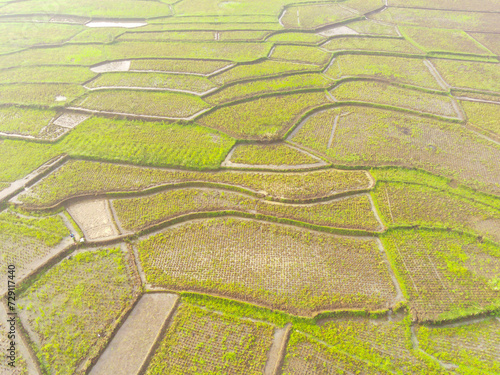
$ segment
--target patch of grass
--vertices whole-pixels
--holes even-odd
[[[81,84],[87,81],[96,75],[95,73],[84,67],[71,67],[41,66],[39,67],[24,67],[0,70],[0,80],[3,84],[12,83],[74,83]]]
[[[312,33],[298,32],[288,32],[284,33],[280,33],[273,35],[265,40],[277,43],[290,43],[305,44],[309,44],[313,45],[325,40],[325,37],[317,34]]]
[[[41,110],[28,108],[12,107],[0,107],[0,132],[15,134],[37,136],[43,127],[47,126],[51,119],[56,115],[56,111],[50,110]]]
[[[146,197],[113,200],[113,205],[123,228],[135,232],[150,227],[155,224],[169,220],[186,214],[198,212],[209,212],[232,211],[255,214],[259,214],[294,220],[327,227],[347,229],[357,229],[374,231],[381,228],[374,215],[367,195],[359,196],[310,205],[301,205],[279,204],[246,196],[239,193],[209,189],[192,188],[194,189],[186,189],[172,190]]]
[[[164,72],[190,73],[203,74],[208,74],[220,69],[229,65],[230,63],[226,61],[205,60],[171,59],[158,60],[158,59],[151,60],[143,59],[139,60],[131,60],[130,70],[133,71],[135,70],[140,71],[148,70]]]
[[[485,135],[500,138],[500,123],[498,119],[500,118],[500,105],[498,104],[483,103],[479,102],[459,101],[465,111],[468,121],[468,125],[471,125]]]
[[[500,247],[491,243],[484,243],[478,242],[477,238],[446,231],[418,230],[393,230],[381,238],[398,277],[404,282],[403,286],[409,300],[412,315],[415,320],[424,321],[438,321],[444,319],[452,319],[497,308],[500,306],[499,291],[494,289],[490,282],[500,273]]]
[[[367,81],[352,81],[343,83],[331,91],[337,100],[342,101],[357,101],[381,104],[409,109],[416,111],[444,116],[457,118],[458,116],[453,105],[453,101],[449,96],[433,94],[427,92],[408,89],[379,82]]]
[[[85,90],[84,88],[78,85],[68,84],[61,84],[42,83],[38,84],[22,84],[0,85],[0,104],[8,104],[32,106],[38,106],[59,107],[67,103],[84,94]],[[59,97],[64,100],[57,101],[58,96]]]
[[[281,143],[279,144],[264,145],[256,144],[244,144],[238,145],[232,155],[230,161],[234,163],[238,163],[254,165],[290,165],[313,164],[318,162],[318,160],[299,150],[291,147],[286,144]]]
[[[300,64],[291,62],[266,60],[266,61],[255,64],[243,65],[239,65],[212,77],[211,80],[217,84],[226,84],[243,80],[277,76],[288,73],[317,71],[318,73],[321,69],[317,66],[306,64]]]
[[[206,78],[198,76],[161,73],[137,72],[111,72],[102,74],[94,80],[88,83],[87,87],[93,88],[106,87],[135,87],[156,88],[186,91],[200,93],[218,87]]]
[[[88,93],[82,98],[72,103],[73,106],[79,107],[96,111],[105,111],[132,114],[157,116],[161,116],[173,118],[181,118],[188,117],[204,109],[210,108],[208,104],[198,97],[193,95],[181,93],[167,92],[160,92],[133,90],[120,90],[101,90]]]
[[[239,373],[252,374],[260,374],[265,365],[268,351],[272,343],[274,327],[262,322],[254,322],[215,312],[208,311],[197,306],[183,303],[179,308],[160,345],[152,359],[146,374],[150,375],[159,374]]]
[[[339,55],[325,73],[334,79],[351,76],[368,77],[380,78],[412,85],[426,87],[438,90],[442,90],[442,88],[430,72],[421,59],[386,56],[358,55]]]
[[[260,94],[304,89],[317,88],[328,88],[333,83],[328,79],[318,73],[307,74],[293,75],[275,78],[251,81],[229,86],[205,97],[204,100],[215,105],[240,99],[250,98]]]
[[[240,138],[258,140],[276,140],[281,138],[286,132],[304,113],[313,108],[329,102],[327,95],[323,92],[313,92],[269,97],[258,99],[221,108],[201,117],[198,122],[205,126],[223,131],[236,138]]]
[[[367,37],[337,37],[339,38],[334,38],[321,47],[330,51],[365,51],[388,52],[403,54],[412,54],[423,55],[424,53],[407,41],[403,39],[391,39]]]
[[[140,258],[149,283],[177,290],[201,291],[208,293],[222,294],[235,299],[257,302],[270,308],[283,310],[296,314],[307,315],[324,310],[343,309],[379,309],[392,304],[396,294],[386,265],[382,259],[375,240],[333,236],[328,234],[305,231],[291,227],[242,219],[221,218],[183,224],[139,242],[137,246]]]
[[[306,63],[311,64],[322,65],[326,64],[329,60],[332,55],[315,47],[307,46],[280,45],[276,45],[270,57],[273,59],[289,61],[300,63]]]
[[[308,5],[292,6],[287,8],[284,15],[281,19],[282,24],[288,29],[315,29],[319,27],[338,22],[359,17],[359,15],[351,9],[347,9],[336,4],[306,4]]]
[[[347,191],[366,189],[370,186],[370,179],[365,171],[345,171],[333,169],[325,169],[316,171],[304,172],[270,173],[246,171],[221,171],[209,173],[203,173],[192,171],[154,169],[78,160],[70,160],[60,168],[20,195],[19,199],[23,202],[37,206],[50,206],[68,197],[94,194],[98,192],[114,192],[139,191],[159,185],[174,184],[193,181],[212,183],[218,183],[256,192],[261,190],[263,195],[277,200],[282,199],[293,199],[297,200],[326,197],[330,195]],[[183,128],[180,134],[185,134],[188,128]],[[228,151],[224,151],[221,156],[222,159]],[[233,145],[229,143],[227,150]],[[135,134],[133,129],[130,133]],[[196,160],[192,163],[196,165]]]
[[[18,306],[22,306],[29,326],[38,334],[40,341],[33,344],[33,348],[44,371],[48,373],[73,373],[81,365],[85,368],[89,367],[91,361],[106,344],[117,324],[120,316],[131,303],[134,295],[134,288],[131,273],[122,251],[118,248],[76,254],[63,261],[46,272],[21,295]]]
[[[500,92],[500,83],[498,79],[500,75],[500,64],[494,63],[485,63],[475,62],[457,61],[438,59],[432,59],[432,62],[443,78],[446,82],[455,87],[466,88],[478,90],[484,90]]]

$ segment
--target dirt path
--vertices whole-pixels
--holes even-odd
[[[91,375],[127,374],[128,375],[138,374],[141,369],[147,365],[147,361],[162,333],[168,320],[175,308],[178,299],[178,295],[162,293],[149,293],[143,295],[125,322],[118,331],[89,373]]]
[[[277,328],[274,333],[274,337],[273,342],[270,349],[268,353],[268,358],[264,370],[263,375],[278,375],[285,353],[286,349],[286,345],[292,328],[291,324],[287,324],[282,328]]]

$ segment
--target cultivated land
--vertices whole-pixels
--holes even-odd
[[[0,373],[50,375],[130,373],[159,374],[498,374],[500,299],[500,0],[385,0],[234,0],[131,0],[0,1],[0,271],[5,278],[0,287]],[[16,368],[8,366],[7,314],[16,311]],[[10,303],[6,279],[15,281],[15,307]]]

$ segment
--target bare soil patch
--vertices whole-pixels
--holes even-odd
[[[88,240],[93,240],[106,238],[118,235],[118,232],[113,223],[108,201],[101,199],[76,203],[68,207],[68,211],[83,231]]]

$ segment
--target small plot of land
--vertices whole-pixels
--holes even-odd
[[[214,31],[170,31],[148,32],[128,32],[121,35],[121,36],[117,38],[121,41],[164,41],[184,41],[188,40],[195,41],[214,41]]]
[[[181,59],[183,60],[167,59],[161,60],[155,59],[153,60],[142,59],[138,60],[132,60],[130,66],[130,70],[135,71],[154,71],[167,72],[188,73],[204,75],[209,74],[224,68],[228,67],[232,64],[226,61],[206,60],[193,60]]]
[[[164,338],[153,357],[146,374],[150,375],[171,374],[195,374],[206,373],[247,374],[252,375],[261,374],[266,362],[266,354],[272,344],[273,326],[265,323],[241,319],[232,316],[210,311],[196,306],[183,303],[179,308],[172,323],[168,329]]]
[[[387,250],[392,264],[404,285],[402,285],[410,304],[410,311],[414,320],[422,321],[451,319],[481,312],[485,310],[496,310],[500,305],[500,290],[498,277],[500,270],[500,247],[487,242],[481,243],[474,237],[451,232],[424,230],[394,230],[382,239]]]
[[[489,49],[489,50],[498,55],[500,54],[500,41],[496,34],[492,33],[469,33],[472,37],[478,41],[483,45]]]
[[[404,39],[394,39],[366,37],[341,37],[339,38],[335,38],[322,46],[322,48],[332,51],[373,51],[388,52],[423,55],[425,53]]]
[[[492,91],[500,92],[500,64],[496,63],[484,63],[476,62],[456,61],[440,59],[432,59],[432,62],[447,83],[449,83],[451,86],[468,89]]]
[[[422,91],[412,90],[379,82],[365,81],[345,82],[331,91],[337,100],[342,101],[357,101],[388,105],[394,107],[399,107],[421,112],[434,114],[449,117],[458,117],[453,101],[449,96],[433,94]]]
[[[322,26],[355,18],[360,16],[354,10],[345,8],[335,4],[322,4],[316,5],[312,5],[292,6],[287,8],[280,22],[287,28],[302,29],[315,29]]]
[[[18,201],[22,202],[31,207],[42,207],[51,206],[70,197],[95,194],[101,192],[112,192],[139,191],[159,185],[172,185],[185,182],[201,182],[216,183],[238,187],[252,191],[277,199],[291,199],[299,200],[326,197],[344,192],[368,189],[372,186],[372,181],[367,171],[345,171],[333,169],[326,169],[308,172],[269,173],[263,172],[223,171],[209,173],[192,171],[155,169],[78,160],[70,160],[60,168],[24,192],[18,197]]]
[[[79,253],[63,261],[49,270],[29,287],[20,297],[17,307],[22,308],[21,316],[22,322],[30,332],[33,348],[45,372],[70,374],[77,370],[84,371],[89,367],[91,361],[106,344],[120,317],[132,302],[136,289],[124,254],[119,248]]]
[[[375,240],[367,238],[340,237],[322,233],[315,233],[293,227],[242,219],[218,218],[183,224],[140,241],[137,245],[148,283],[176,290],[201,291],[265,305],[270,308],[284,310],[293,314],[312,315],[323,310],[346,309],[380,309],[395,305],[395,289],[390,277],[388,269]]]
[[[382,23],[371,20],[360,20],[362,21],[353,22],[348,24],[348,28],[359,34],[366,35],[389,36],[399,37],[398,31],[395,26]]]
[[[56,112],[52,110],[43,110],[17,107],[11,106],[13,107],[0,107],[0,132],[11,134],[31,136],[37,136],[44,127],[48,125],[52,118],[55,116]]]
[[[0,271],[7,275],[7,264],[15,264],[17,275],[19,278],[28,268],[32,263],[45,257],[69,235],[69,231],[64,224],[60,216],[55,216],[39,218],[28,218],[17,215],[8,211],[4,211],[0,213],[0,258],[1,262]]]
[[[303,32],[285,32],[281,33],[275,34],[266,39],[268,41],[278,43],[289,43],[311,45],[315,45],[320,42],[325,40],[325,37],[321,35]]]
[[[373,77],[419,86],[440,90],[442,88],[433,76],[422,60],[418,58],[407,58],[388,56],[356,55],[341,55],[336,58],[328,69],[325,74],[335,79],[351,76],[369,77]]]
[[[212,77],[211,80],[217,84],[221,85],[244,80],[278,76],[289,73],[295,73],[302,72],[306,73],[311,71],[315,71],[319,72],[320,68],[316,65],[296,63],[292,62],[265,60],[267,61],[246,65],[239,65]]]
[[[66,84],[57,84],[43,83],[41,84],[22,84],[0,85],[0,104],[7,104],[56,107],[61,106],[84,94],[85,90],[84,88],[78,85]]]
[[[201,94],[217,87],[210,81],[204,77],[189,75],[170,74],[160,73],[150,73],[146,72],[142,73],[127,72],[127,73],[116,72],[114,73],[108,73],[101,75],[96,79],[85,85],[90,88],[107,88],[111,87],[132,88],[146,88],[163,89],[175,91],[181,91],[190,92],[196,94]]]
[[[274,48],[270,58],[278,60],[282,60],[300,63],[314,64],[319,65],[324,65],[330,60],[331,54],[315,47],[307,46],[278,45],[274,47]]]
[[[498,11],[498,5],[496,0],[484,0],[479,3],[472,3],[467,0],[441,0],[438,2],[431,0],[389,0],[389,6],[416,8],[430,8],[448,10],[481,11]]]
[[[69,40],[70,43],[79,43],[83,44],[90,43],[96,43],[105,44],[114,42],[119,35],[125,33],[125,29],[122,27],[107,27],[105,28],[98,27],[94,28],[87,28]],[[85,25],[88,27],[88,23]]]
[[[210,189],[193,188],[189,189],[173,190],[146,197],[116,200],[112,202],[123,228],[134,232],[149,227],[154,224],[190,213],[203,212],[233,211],[247,213],[265,215],[305,222],[317,225],[350,229],[358,229],[372,231],[380,230],[381,225],[374,216],[368,195],[363,195],[322,203],[302,205],[277,203],[260,200],[237,193]]]
[[[39,66],[33,67],[23,67],[1,70],[0,73],[0,81],[2,84],[11,83],[70,83],[81,84],[89,80],[95,76],[94,73],[85,67],[79,67],[63,66],[65,67]]]
[[[500,172],[497,167],[500,156],[500,151],[495,144],[476,135],[460,125],[391,111],[359,107],[344,107],[321,112],[308,118],[301,129],[293,136],[292,141],[322,153],[337,164],[345,164],[353,166],[384,166],[391,165],[421,168],[431,173],[455,179],[461,183],[478,189],[497,194],[500,192]],[[478,158],[469,158],[475,154]],[[334,133],[331,142],[332,128]],[[468,150],[466,155],[462,150]]]
[[[467,116],[467,124],[477,130],[486,135],[500,140],[500,104],[494,104],[477,102],[461,101],[460,102]]]
[[[453,195],[436,189],[415,184],[395,183],[379,183],[373,194],[384,221],[392,225],[416,225],[446,227],[457,229],[462,229],[480,234],[500,242],[500,210]]]
[[[434,29],[426,27],[410,27],[406,26],[399,29],[403,34],[418,47],[427,52],[444,53],[472,54],[481,55],[492,55],[492,52],[480,44],[466,33],[462,30],[444,29]]]
[[[142,296],[140,300],[112,340],[97,362],[90,372],[89,375],[130,374],[136,374],[140,369],[148,354],[161,332],[162,327],[170,315],[174,307],[178,297],[172,294],[158,293],[149,293]]]
[[[265,145],[255,144],[242,144],[235,147],[230,155],[229,163],[234,164],[265,167],[269,165],[272,166],[283,166],[284,168],[296,166],[316,164],[318,163],[323,164],[321,159],[318,158],[299,149],[284,143],[280,143],[276,144]]]
[[[72,104],[73,106],[87,109],[98,112],[102,111],[106,112],[156,116],[171,118],[183,118],[188,117],[209,108],[209,105],[199,98],[191,95],[181,93],[161,92],[152,92],[133,90],[108,90],[88,93],[86,96]]]
[[[234,137],[238,138],[254,140],[276,140],[281,138],[287,131],[292,126],[296,123],[303,114],[317,106],[331,102],[328,96],[323,92],[312,92],[262,98],[221,108],[199,118],[198,122],[202,125],[225,132]]]
[[[95,200],[91,201],[81,202],[73,204],[68,207],[68,211],[79,226],[83,231],[86,237],[91,240],[100,239],[115,236],[119,233],[115,228],[109,206],[109,202],[106,200]]]
[[[256,96],[267,93],[298,90],[320,88],[326,88],[332,85],[332,81],[317,72],[310,74],[301,74],[269,79],[253,81],[234,85],[224,88],[204,98],[207,102],[216,105],[223,103]]]
[[[500,354],[498,350],[500,346],[500,322],[499,318],[488,318],[483,321],[451,327],[430,327],[420,326],[417,330],[417,335],[419,342],[420,348],[436,358],[446,363],[457,365],[458,367],[455,371],[460,374],[483,373],[500,373]]]

